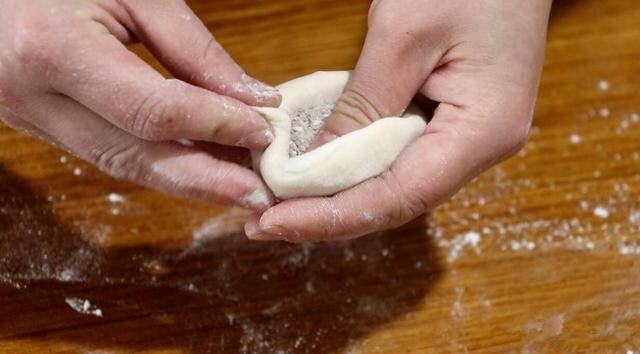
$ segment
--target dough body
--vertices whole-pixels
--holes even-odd
[[[395,159],[406,146],[418,137],[423,134],[426,124],[422,111],[413,105],[409,107],[403,117],[387,117],[376,121],[366,127],[337,138],[314,150],[295,157],[289,158],[289,145],[291,125],[289,116],[297,110],[335,103],[344,89],[349,77],[349,71],[337,71],[333,72],[318,72],[292,80],[278,86],[283,98],[279,108],[253,107],[267,119],[274,132],[274,141],[263,153],[253,152],[254,164],[259,170],[266,183],[278,198],[283,199],[298,197],[327,196],[349,188],[388,169]]]

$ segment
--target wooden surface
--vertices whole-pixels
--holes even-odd
[[[531,142],[521,154],[484,174],[446,204],[402,229],[346,243],[298,246],[247,242],[241,232],[244,213],[166,197],[107,177],[86,164],[32,139],[0,127],[0,331],[0,353],[48,352],[121,353],[136,351],[170,353],[422,352],[599,352],[624,353],[640,351],[640,127],[640,3],[634,1],[558,0],[553,9],[545,68]],[[254,75],[273,84],[314,70],[351,68],[364,34],[367,2],[331,0],[271,1],[191,1],[196,11],[238,61]],[[87,299],[104,317],[79,313],[66,303]],[[111,192],[125,197],[123,202],[107,200]]]

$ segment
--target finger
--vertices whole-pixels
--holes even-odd
[[[250,238],[262,240],[286,240],[295,242],[304,241],[346,239],[401,225],[448,199],[463,185],[483,170],[516,150],[525,140],[527,129],[511,130],[511,136],[495,136],[493,128],[481,123],[487,119],[473,119],[465,109],[444,104],[436,110],[436,114],[424,135],[403,151],[390,170],[355,187],[331,197],[289,200],[277,205],[266,211],[259,220],[252,219],[245,229]],[[500,141],[500,145],[493,142]]]
[[[41,140],[48,141],[55,145],[59,147],[59,145],[55,139],[47,133],[43,131],[38,127],[34,125],[29,122],[24,120],[14,112],[7,111],[2,107],[0,107],[0,121],[9,127],[17,131],[30,136],[37,138]]]
[[[381,117],[398,116],[404,111],[418,90],[425,82],[429,74],[438,63],[444,51],[444,47],[436,40],[425,42],[419,42],[415,39],[418,34],[387,25],[377,26],[373,24],[369,31],[359,60],[340,99],[336,103],[335,108],[323,127],[323,131],[314,142],[314,146],[338,136],[360,128]]]
[[[280,96],[276,89],[247,75],[214,38],[209,31],[187,5],[181,1],[154,1],[138,0],[121,3],[128,8],[133,25],[133,32],[176,77],[193,84],[237,99],[249,105],[262,106],[279,106]]]
[[[110,34],[96,35],[88,30],[69,34],[69,38],[52,45],[52,50],[35,50],[43,57],[38,59],[46,64],[46,73],[54,90],[71,97],[120,128],[148,141],[188,139],[210,141],[228,145],[235,145],[260,150],[270,143],[271,136],[266,122],[257,112],[233,98],[225,97],[175,79],[167,80],[128,50]],[[71,57],[64,53],[75,53]]]
[[[94,113],[70,99],[60,95],[47,94],[29,107],[28,116],[47,116],[47,120],[39,119],[39,128],[52,136],[69,151],[73,152],[81,158],[94,164],[114,177],[123,179],[174,195],[198,199],[217,204],[242,206],[257,211],[262,211],[272,204],[272,199],[265,185],[257,175],[248,169],[229,162],[219,160],[202,151],[172,142],[148,142],[130,135],[105,121]],[[56,117],[61,119],[50,119]]]
[[[197,141],[192,141],[186,146],[192,146],[196,149],[200,150],[217,159],[227,161],[244,167],[251,168],[252,166],[251,153],[246,149],[232,146],[220,145],[220,144]],[[180,141],[180,143],[185,143],[184,141]]]

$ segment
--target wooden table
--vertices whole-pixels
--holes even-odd
[[[169,353],[420,352],[629,352],[640,352],[640,3],[627,0],[558,0],[551,19],[547,57],[531,142],[518,156],[485,173],[442,207],[398,230],[339,244],[298,245],[248,242],[241,233],[245,213],[167,197],[105,176],[94,168],[31,138],[0,127],[0,353],[46,352],[121,353],[136,351]],[[365,29],[367,2],[332,0],[276,1],[191,1],[196,11],[238,61],[254,76],[276,83],[311,71],[353,67]]]

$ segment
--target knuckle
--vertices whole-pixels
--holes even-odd
[[[15,44],[14,49],[16,57],[18,61],[27,64],[39,61],[39,60],[43,55],[42,47],[41,45],[44,41],[39,38],[41,34],[37,34],[30,31],[26,30],[20,35],[16,36],[14,42]]]
[[[509,118],[510,118],[511,124],[505,124],[501,147],[504,152],[505,157],[511,156],[523,148],[529,140],[530,130],[532,120],[531,118],[531,114],[520,114]],[[525,117],[521,119],[518,117]]]
[[[145,174],[145,166],[139,146],[133,145],[124,147],[118,146],[112,146],[107,148],[94,150],[90,159],[99,169],[115,178],[136,182],[143,181]]]
[[[34,70],[46,71],[50,71],[56,68],[55,54],[62,51],[59,36],[55,36],[56,30],[54,25],[45,17],[35,13],[33,16],[23,16],[17,21],[17,25],[21,29],[15,32],[13,42],[13,49],[15,57],[20,64],[27,65]]]
[[[414,38],[420,38],[436,29],[435,22],[425,22],[423,17],[418,17],[408,10],[412,7],[399,6],[390,1],[377,1],[372,5],[369,16],[369,21],[371,29],[386,37],[391,37],[403,43],[402,38],[408,38],[410,43]]]
[[[173,89],[176,85],[173,80],[167,80],[167,83],[162,85],[148,94],[136,100],[125,113],[125,119],[127,123],[128,129],[138,136],[144,139],[154,141],[172,138],[173,133],[177,127],[179,118],[183,114],[180,103],[181,99],[176,99]]]
[[[357,88],[348,88],[341,96],[335,106],[334,113],[342,119],[352,121],[358,125],[364,126],[383,116],[379,109],[363,94]]]
[[[392,34],[397,33],[400,29],[399,25],[403,26],[407,26],[407,20],[399,21],[399,18],[403,16],[398,6],[387,6],[388,2],[383,1],[375,3],[369,15],[369,20],[371,27],[382,34]]]
[[[225,141],[230,140],[227,138],[236,138],[234,137],[230,137],[231,132],[232,120],[231,116],[226,114],[222,114],[217,117],[213,126],[211,136],[214,141]]]
[[[201,63],[206,63],[210,62],[218,57],[219,51],[219,46],[213,36],[210,36],[205,39],[205,43],[202,46],[203,50],[199,58]]]
[[[511,153],[515,153],[520,150],[525,146],[529,139],[529,129],[530,125],[520,128],[512,137],[510,144],[511,145],[509,150]]]
[[[478,138],[477,144],[490,144],[492,153],[488,157],[491,163],[496,163],[513,155],[525,146],[529,138],[529,133],[532,121],[533,111],[528,112],[521,108],[505,103],[506,104],[495,106],[489,106],[482,110],[476,112],[473,118],[474,124],[470,127],[468,131],[475,131]]]
[[[390,206],[384,214],[383,219],[387,227],[394,228],[401,226],[426,210],[426,206],[422,198],[411,196],[419,196],[420,194],[415,191],[409,191],[412,193],[407,193],[407,187],[402,185],[395,176],[392,171],[388,171],[382,178],[389,193],[389,198]]]

